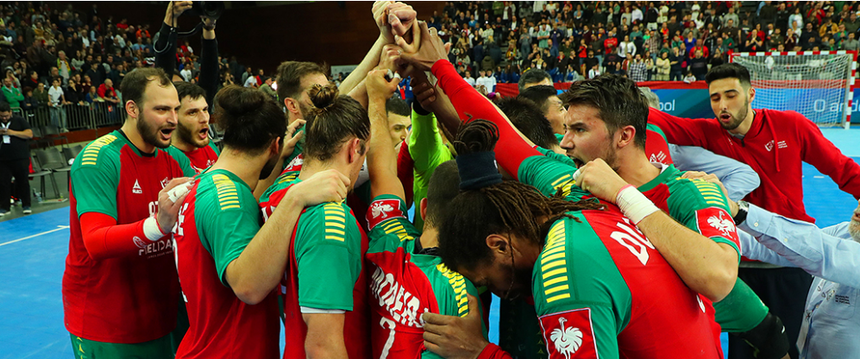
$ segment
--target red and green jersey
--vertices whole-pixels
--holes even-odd
[[[173,256],[173,247],[169,235],[153,243],[145,238],[132,237],[126,239],[140,249],[132,256],[95,260],[89,255],[83,241],[80,216],[91,211],[113,217],[119,225],[138,222],[156,214],[159,192],[172,178],[195,175],[187,159],[176,148],[158,149],[151,155],[142,154],[120,131],[114,131],[93,141],[78,155],[71,169],[70,204],[70,241],[62,287],[66,328],[71,334],[94,341],[114,343],[138,343],[156,339],[168,334],[176,325],[179,288]]]
[[[368,248],[368,240],[349,207],[342,203],[325,203],[304,209],[294,229],[285,276],[281,288],[284,299],[286,342],[284,358],[305,358],[304,344],[308,330],[301,314],[325,311],[345,311],[344,332],[344,341],[350,358],[371,358],[367,276],[363,260]],[[280,176],[272,186],[261,196],[260,204],[265,219],[269,218],[292,184],[299,182],[298,173],[289,172]]]
[[[229,171],[219,169],[205,172],[196,179],[178,214],[177,225],[174,231],[176,264],[188,312],[190,326],[177,351],[176,358],[279,358],[279,332],[277,296],[275,291],[260,303],[252,305],[242,302],[234,293],[226,279],[226,268],[234,260],[238,258],[259,230],[261,221],[259,208],[251,190],[246,183]]]
[[[678,275],[642,233],[614,206],[608,205],[605,211],[595,210],[568,212],[573,218],[560,219],[552,225],[545,241],[545,245],[534,268],[532,282],[535,307],[547,347],[548,357],[553,359],[586,358],[722,358],[720,344],[713,333],[712,320],[698,294],[685,285]]]
[[[208,145],[203,147],[197,148],[188,152],[182,151],[183,154],[187,156],[192,166],[197,173],[201,173],[217,161],[220,152],[211,140]]]
[[[420,316],[426,312],[455,316],[464,316],[468,314],[468,301],[466,293],[477,297],[477,292],[471,282],[458,273],[447,268],[437,256],[413,253],[420,234],[406,216],[406,205],[403,200],[391,195],[383,195],[375,198],[366,214],[369,227],[370,246],[366,255],[371,273],[370,284],[370,306],[372,311],[371,324],[373,358],[401,358],[405,359],[428,358],[441,358],[423,347],[423,321]]]
[[[673,164],[668,144],[665,133],[657,126],[649,123],[646,127],[646,142],[645,149],[646,155],[649,159],[650,162],[654,163]]]

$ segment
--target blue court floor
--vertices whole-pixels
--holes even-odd
[[[64,208],[0,222],[0,307],[0,341],[3,345],[0,358],[16,359],[27,358],[73,358],[69,336],[64,326],[61,292],[61,284],[65,258],[68,252],[69,228],[69,210]],[[817,224],[822,227],[831,225],[848,220],[857,203],[850,195],[840,191],[835,183],[808,164],[803,165],[804,174],[805,202],[809,214],[817,219]],[[860,129],[856,128],[847,131],[839,129],[823,129],[825,136],[833,142],[847,155],[860,163]],[[491,323],[498,323],[498,306],[494,305],[491,315]],[[491,328],[491,341],[498,341],[497,328]]]

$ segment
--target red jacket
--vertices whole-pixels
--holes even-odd
[[[860,198],[860,165],[846,156],[828,140],[824,138],[819,128],[812,122],[797,112],[757,109],[752,127],[743,139],[734,137],[721,127],[717,119],[684,119],[672,116],[652,108],[648,120],[663,130],[669,142],[674,144],[700,146],[717,154],[729,157],[748,164],[760,175],[761,185],[744,199],[777,214],[814,223],[815,219],[806,214],[803,201],[802,174],[802,161],[811,164],[838,184],[840,189],[852,195],[855,199]]]

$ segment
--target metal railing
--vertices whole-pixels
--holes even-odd
[[[109,102],[94,102],[81,104],[71,104],[56,106],[41,106],[29,109],[25,109],[18,107],[12,108],[13,113],[18,114],[28,121],[31,126],[41,128],[48,125],[53,125],[60,129],[73,130],[94,129],[107,126],[121,125],[126,114],[123,106]]]

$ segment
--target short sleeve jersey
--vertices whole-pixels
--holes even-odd
[[[220,169],[206,172],[198,176],[178,214],[177,225],[174,231],[176,265],[187,305],[190,326],[177,351],[177,358],[204,358],[240,356],[258,358],[279,358],[278,338],[279,332],[277,296],[275,291],[257,305],[249,305],[241,301],[234,293],[226,279],[226,267],[240,256],[259,230],[261,221],[259,207],[249,186],[232,173]]]
[[[307,333],[307,327],[302,317],[302,308],[318,310],[334,310],[345,311],[344,340],[350,358],[370,358],[369,314],[367,292],[368,288],[363,261],[368,248],[367,238],[348,206],[342,203],[325,203],[304,209],[292,234],[292,241],[285,276],[281,286],[284,302],[286,337],[285,359],[305,357],[304,344]],[[281,175],[260,199],[264,219],[268,219],[293,184],[300,182],[297,172],[288,172]]]
[[[372,312],[371,333],[374,358],[441,358],[423,347],[423,322],[420,316],[426,312],[455,316],[464,316],[468,314],[468,301],[466,293],[477,296],[476,290],[470,281],[443,265],[440,258],[432,255],[414,254],[415,242],[421,235],[407,219],[405,202],[396,196],[384,195],[375,198],[366,214],[369,228],[370,246],[366,256],[369,263],[371,296],[370,305]]]
[[[662,165],[661,173],[651,181],[637,188],[656,205],[681,224],[719,243],[727,244],[737,251],[740,259],[740,242],[735,225],[729,211],[728,201],[722,191],[716,184],[702,180],[680,178],[684,174],[672,165]]]
[[[105,214],[116,219],[117,224],[128,224],[140,221],[156,214],[158,193],[172,178],[195,175],[187,158],[174,148],[158,149],[151,155],[143,154],[119,131],[114,131],[88,144],[76,158],[71,170],[70,209],[70,241],[62,287],[66,327],[71,334],[90,340],[113,343],[138,343],[160,338],[175,328],[179,289],[171,239],[166,237],[154,242],[136,237],[127,239],[140,249],[135,256],[94,260],[87,252],[81,231],[80,216],[89,212]]]
[[[643,234],[615,206],[608,206],[606,210],[590,210],[567,213],[573,217],[559,220],[552,225],[545,241],[545,245],[534,268],[532,281],[536,312],[539,318],[549,358],[721,358],[722,354],[711,325],[712,321],[698,295],[688,287]]]
[[[220,152],[211,140],[208,145],[186,152],[181,152],[188,157],[192,166],[197,173],[201,173],[217,161]]]
[[[646,139],[645,152],[650,162],[654,163],[673,164],[672,158],[664,132],[657,126],[649,123],[646,127]]]

